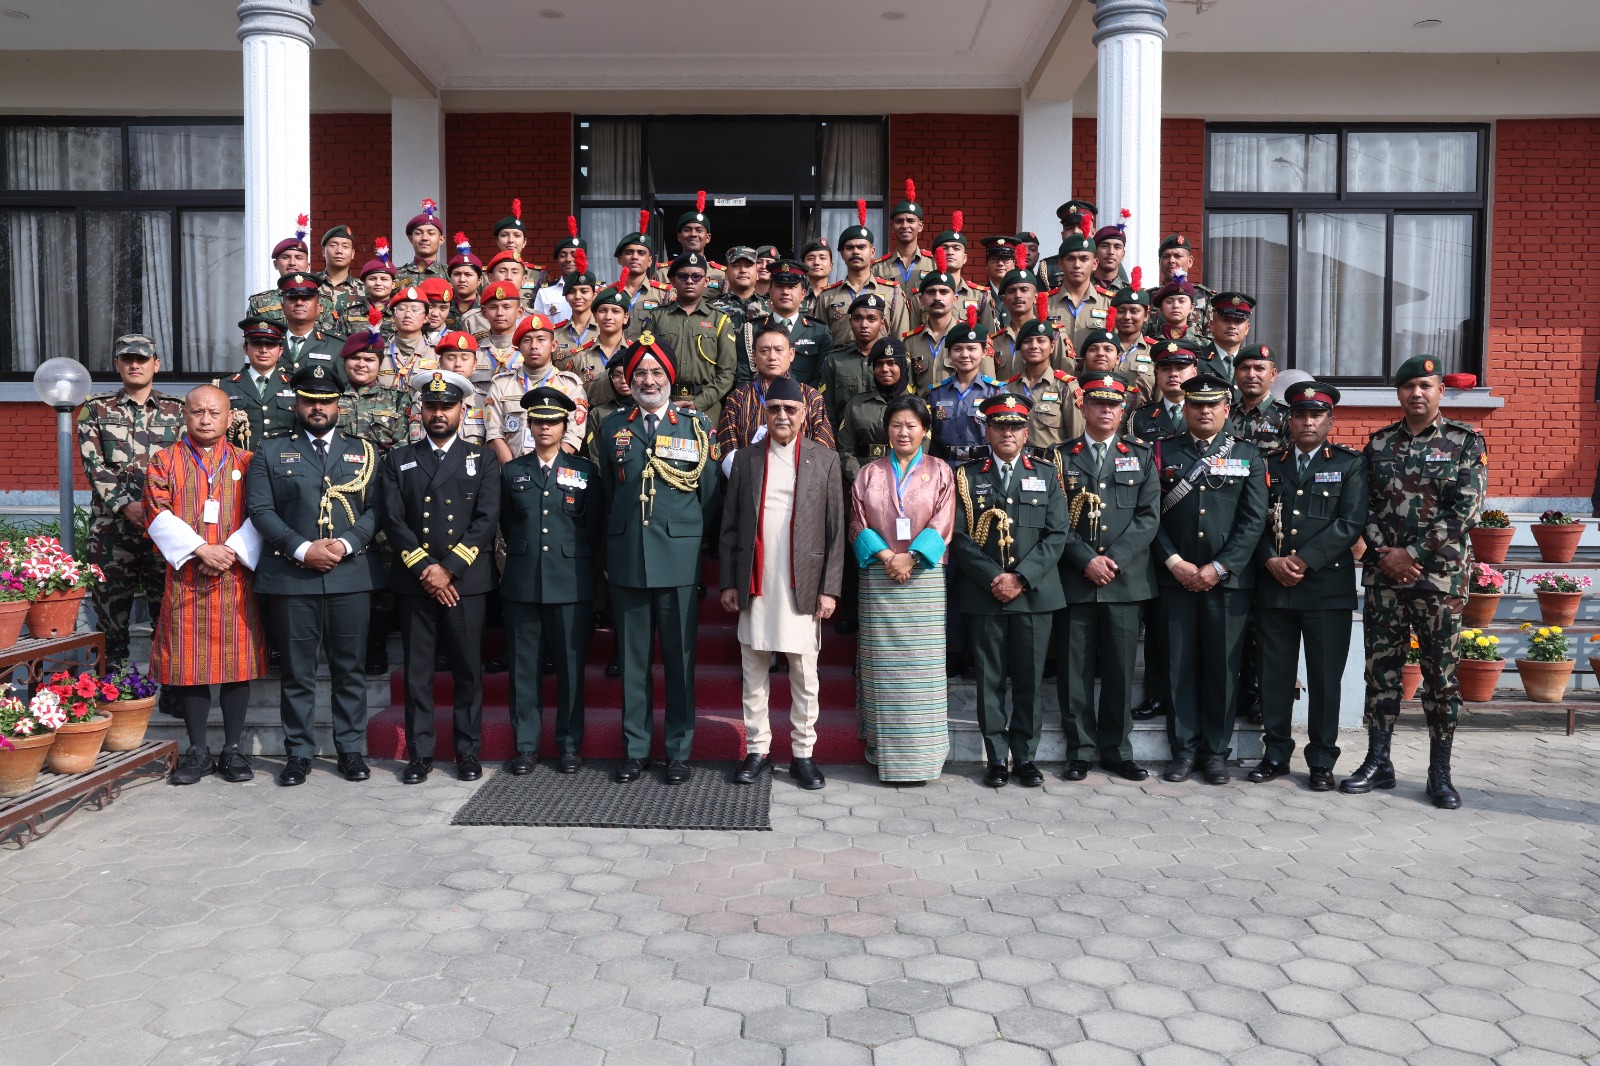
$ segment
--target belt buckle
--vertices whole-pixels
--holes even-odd
[[[869,445],[869,456],[872,458],[879,458],[884,456],[887,452],[887,446],[883,445]]]
[[[693,394],[689,385],[676,385],[673,390],[672,396],[678,399],[691,398]]]

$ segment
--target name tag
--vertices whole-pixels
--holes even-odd
[[[695,441],[667,436],[658,436],[655,447],[655,453],[659,456],[680,461],[697,462],[699,458],[698,445]]]
[[[614,435],[614,443],[619,450],[625,448],[630,444],[632,436],[632,431],[627,429],[620,429]]]
[[[1443,462],[1453,460],[1454,456],[1450,453],[1436,452],[1426,455],[1426,461],[1431,463],[1434,462]]]
[[[912,539],[911,520],[906,517],[901,517],[896,519],[896,530],[895,535],[897,539],[908,541]]]
[[[331,361],[331,356],[326,353],[311,353],[307,358],[327,361]]]
[[[415,461],[400,464],[399,471],[403,472],[414,468],[419,464]]]
[[[285,389],[277,392],[276,395],[281,398],[291,398],[295,395],[292,389]]]
[[[560,486],[575,488],[584,488],[587,484],[587,473],[573,469],[557,467],[557,481]]]
[[[1043,478],[1035,477],[1024,477],[1021,482],[1021,489],[1025,492],[1042,492],[1046,491],[1046,483]]]
[[[1342,482],[1342,471],[1325,471],[1314,473],[1314,483],[1337,483]]]
[[[1114,470],[1117,472],[1137,472],[1140,468],[1138,457],[1128,456],[1119,456],[1114,458]]]
[[[202,514],[202,522],[208,524],[217,524],[220,520],[220,505],[218,500],[214,499],[208,499],[203,503]]]
[[[532,479],[530,475],[522,475],[520,476],[514,476],[510,479],[512,484],[530,483]]]
[[[301,458],[300,454],[296,452],[285,452],[280,455],[280,462],[286,464],[299,462]]]

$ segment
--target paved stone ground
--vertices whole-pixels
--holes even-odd
[[[963,772],[923,789],[882,788],[860,768],[837,770],[819,795],[775,782],[773,833],[451,828],[447,820],[472,789],[439,773],[424,787],[404,788],[387,772],[363,787],[336,780],[325,763],[305,788],[278,790],[263,773],[252,786],[138,787],[105,812],[79,814],[44,842],[0,856],[0,1059],[10,1066],[51,1063],[520,1064],[887,1066],[1271,1064],[1521,1066],[1600,1060],[1600,783],[1595,736],[1487,728],[1463,734],[1458,764],[1467,808],[1437,813],[1420,798],[1426,746],[1416,732],[1397,738],[1402,788],[1365,798],[1309,794],[1301,779],[1222,788],[1092,780],[991,793]]]

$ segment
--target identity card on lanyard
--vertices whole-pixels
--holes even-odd
[[[213,495],[217,478],[224,464],[220,443],[218,449],[216,471],[211,471],[206,468],[202,455],[189,439],[185,437],[188,450],[193,460],[200,471],[206,488],[206,497],[202,509],[202,523],[207,524],[218,524],[220,520],[220,503]]]
[[[896,505],[900,515],[896,520],[895,538],[909,542],[913,537],[910,520],[905,514],[903,502],[903,487],[922,460],[923,455],[920,450],[916,456],[908,465],[903,474],[900,472],[898,458],[891,453],[890,459],[895,476]]]

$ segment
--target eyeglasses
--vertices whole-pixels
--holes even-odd
[[[680,272],[674,277],[679,280],[689,283],[698,283],[706,280],[707,275],[702,273],[696,273]]]

